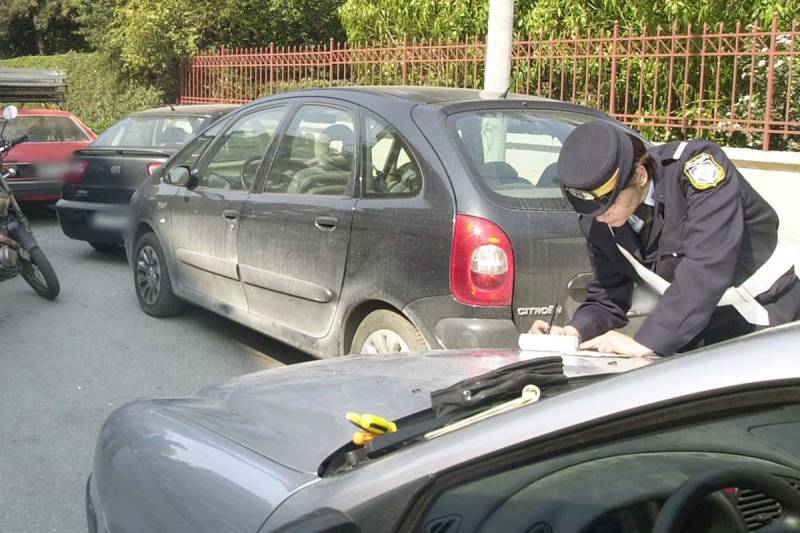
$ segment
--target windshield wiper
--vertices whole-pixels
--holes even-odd
[[[410,415],[395,421],[398,428],[397,432],[385,433],[361,447],[349,443],[338,450],[324,462],[319,470],[321,476],[326,472],[347,470],[361,463],[381,456],[419,441],[428,433],[475,414],[502,402],[519,396],[526,385],[534,385],[540,388],[543,398],[564,390],[569,382],[564,372],[563,361],[559,355],[531,359],[507,365],[477,376],[460,381],[446,388],[431,392],[431,408]]]

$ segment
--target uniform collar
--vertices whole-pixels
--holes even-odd
[[[651,207],[655,206],[655,188],[654,183],[652,177],[649,181],[649,186],[647,195],[644,201],[644,204]]]

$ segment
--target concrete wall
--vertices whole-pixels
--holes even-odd
[[[725,152],[742,174],[753,186],[764,199],[770,203],[777,212],[780,218],[779,237],[794,249],[798,272],[800,272],[800,153],[790,152],[772,152],[735,148],[724,148]]]

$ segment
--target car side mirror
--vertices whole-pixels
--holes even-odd
[[[186,187],[187,189],[192,190],[198,186],[199,182],[198,170],[195,169],[190,172],[188,182],[187,180]]]
[[[581,303],[585,302],[588,294],[588,285],[593,279],[593,273],[581,273],[570,279],[567,284],[567,293],[570,299],[574,300],[576,302]]]
[[[171,167],[168,171],[166,177],[166,181],[171,184],[177,186],[191,188],[189,185],[192,180],[192,173],[189,167],[184,165]]]

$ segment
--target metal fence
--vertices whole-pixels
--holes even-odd
[[[738,23],[731,29],[722,25],[637,31],[615,23],[612,31],[603,33],[575,32],[569,35],[538,35],[514,40],[511,90],[596,107],[648,134],[651,138],[664,140],[690,136],[713,138],[734,146],[760,146],[764,149],[800,149],[800,31],[796,20],[782,25],[776,17],[769,28]],[[330,42],[326,46],[276,47],[229,49],[200,53],[185,62],[181,77],[181,103],[244,102],[281,91],[307,87],[358,85],[426,85],[477,88],[482,86],[486,45],[475,38],[456,42],[404,41],[385,46],[363,46]]]

